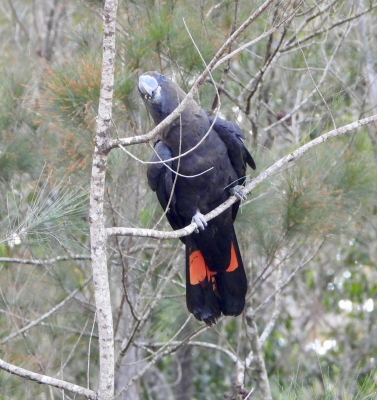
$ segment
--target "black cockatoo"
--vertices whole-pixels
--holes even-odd
[[[207,223],[202,216],[222,204],[231,194],[241,199],[245,198],[241,186],[245,182],[246,164],[255,170],[255,163],[241,140],[245,138],[241,130],[234,124],[220,118],[209,117],[198,105],[195,101],[191,100],[182,113],[161,134],[161,140],[156,143],[155,152],[151,161],[164,161],[148,165],[147,175],[149,185],[156,193],[159,201],[164,210],[168,209],[166,215],[173,229],[180,229],[195,221],[198,227],[198,231],[180,239],[186,246],[186,298],[188,310],[199,320],[203,320],[209,325],[214,324],[221,314],[237,316],[244,310],[247,280],[233,224],[239,206],[238,202]],[[166,118],[178,105],[186,95],[180,87],[164,76],[156,72],[147,72],[139,77],[138,89],[145,104],[156,125]],[[206,136],[202,143],[192,151],[176,160],[169,161],[169,159],[186,153],[201,141]]]

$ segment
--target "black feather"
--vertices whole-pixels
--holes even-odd
[[[195,101],[191,100],[183,111],[161,134],[161,140],[156,145],[152,161],[165,161],[149,165],[147,173],[149,186],[156,192],[161,205],[167,212],[167,217],[173,229],[178,229],[188,225],[197,213],[206,214],[225,201],[230,195],[230,188],[244,183],[247,164],[255,170],[255,163],[242,141],[245,137],[239,127],[224,119],[210,117],[199,107]],[[186,244],[186,300],[188,309],[198,320],[202,320],[210,325],[216,322],[220,315],[239,315],[244,308],[247,285],[247,280],[233,225],[239,206],[239,201],[209,222],[207,227],[198,233],[194,233],[181,240]],[[176,84],[157,72],[148,72],[139,77],[139,90],[142,98],[155,123],[160,123],[175,109],[186,95]],[[166,161],[187,152],[180,160]]]

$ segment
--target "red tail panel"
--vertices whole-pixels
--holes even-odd
[[[190,283],[191,285],[195,285],[203,282],[206,278],[210,281],[210,276],[209,271],[206,265],[202,254],[200,250],[197,250],[190,254],[189,259],[189,265],[190,273],[189,271]]]
[[[237,257],[234,246],[233,241],[231,244],[231,255],[229,267],[226,270],[226,272],[232,272],[238,268],[238,262]]]
[[[245,297],[247,289],[247,281],[237,240],[233,231],[230,246],[227,261],[223,259],[223,266],[224,262],[229,263],[226,269],[221,271],[210,271],[204,258],[202,250],[199,250],[197,244],[189,236],[186,245],[186,299],[188,308],[198,320],[203,320],[209,325],[214,324],[221,314],[238,316],[243,310],[245,305]]]

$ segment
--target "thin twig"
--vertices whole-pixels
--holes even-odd
[[[293,44],[288,45],[282,49],[282,52],[286,52],[292,49],[297,47],[299,45],[301,46],[303,43],[311,39],[324,33],[328,33],[331,30],[338,26],[356,19],[362,16],[363,15],[368,13],[377,7],[377,5],[373,5],[366,10],[360,13],[350,17],[338,21],[329,27],[319,30],[304,37],[296,42],[292,43]]]
[[[331,56],[329,61],[327,62],[320,80],[316,85],[314,81],[311,74],[307,62],[306,66],[312,79],[313,83],[315,87],[306,98],[302,100],[299,104],[295,106],[293,110],[292,110],[283,117],[277,121],[263,129],[265,133],[266,132],[274,128],[274,127],[283,123],[290,118],[300,109],[318,92],[323,99],[319,89],[323,84],[326,78],[328,73],[330,70],[330,66],[336,55],[339,49],[348,30],[346,32],[339,41]],[[333,119],[333,125],[336,130],[336,125]],[[329,109],[331,117],[333,118],[331,113]],[[326,105],[327,104],[323,98]],[[301,50],[303,55],[302,48]],[[304,59],[306,61],[305,56]]]
[[[214,70],[216,65],[224,53],[245,30],[249,25],[253,22],[277,0],[266,0],[253,14],[248,17],[232,35],[228,38],[217,52],[200,76],[197,78],[192,87],[186,96],[173,112],[152,130],[148,134],[110,140],[105,144],[103,145],[101,150],[106,153],[112,149],[118,147],[119,145],[128,146],[132,144],[144,143],[150,141],[155,137],[181,114],[188,104],[193,98],[199,86],[201,86],[205,81],[210,72]],[[225,62],[226,60],[221,61]]]
[[[255,321],[255,313],[250,305],[246,312],[246,333],[250,341],[250,344],[252,349],[253,359],[255,366],[256,377],[261,394],[261,397],[265,400],[272,400],[271,391],[267,374],[264,357],[259,337],[257,325]]]
[[[88,350],[87,369],[87,388],[89,391],[90,387],[90,363],[91,347],[92,339],[94,336],[93,334],[96,323],[96,312],[94,315],[92,329],[89,337]]]
[[[322,99],[324,104],[327,109],[333,124],[333,128],[336,129],[336,123],[333,115],[330,108],[322,94],[314,79],[309,66],[308,62],[302,49],[299,43],[301,53],[313,84],[317,92]],[[329,61],[326,64],[326,70],[328,70],[338,51],[341,45],[348,34],[350,30],[349,22],[347,28],[345,31],[339,41],[334,51],[333,51]]]
[[[132,343],[134,337],[141,329],[145,324],[148,320],[152,312],[160,301],[162,297],[162,293],[165,288],[170,282],[173,276],[177,273],[180,268],[179,263],[175,263],[176,260],[173,256],[170,261],[170,264],[166,270],[169,271],[165,281],[154,294],[149,301],[142,310],[140,304],[136,306],[141,317],[140,319],[136,321],[134,326],[130,335],[123,340],[120,350],[115,363],[115,370],[119,369],[121,362],[128,349]],[[143,293],[139,293],[139,299],[144,298]],[[173,259],[175,264],[171,267],[173,263]],[[147,290],[147,287],[144,288]]]
[[[56,376],[63,372],[64,369],[67,365],[73,355],[78,344],[85,332],[85,330],[89,321],[89,318],[87,318],[85,324],[80,333],[69,354],[64,364],[60,367],[59,371],[55,374]]]
[[[185,345],[190,346],[194,346],[198,347],[209,348],[223,353],[227,355],[233,362],[236,362],[240,359],[234,353],[216,344],[212,343],[205,342],[199,341],[190,341],[185,342]],[[152,347],[152,348],[157,347],[165,347],[168,345],[172,345],[174,346],[181,345],[181,341],[170,341],[168,342],[156,342],[152,343],[144,342],[135,342],[135,345],[141,347],[145,348]]]
[[[157,355],[146,365],[132,378],[129,381],[120,391],[119,393],[115,395],[115,399],[116,399],[125,391],[138,379],[154,364],[158,361],[157,360],[172,352],[169,348],[170,344],[170,340],[166,345],[160,349],[159,350],[158,355]],[[175,334],[171,340],[172,341],[182,332],[184,328],[190,320],[191,318],[191,314],[186,320],[184,324],[181,327]],[[175,350],[182,346],[185,342],[183,341],[178,345],[177,345]],[[163,351],[162,350],[166,348],[167,346],[167,350]]]
[[[270,300],[274,298],[275,295],[283,290],[289,283],[294,277],[299,270],[300,270],[312,260],[318,252],[319,250],[322,246],[325,240],[323,237],[318,246],[312,254],[308,257],[308,255],[312,247],[309,247],[308,250],[304,256],[302,260],[292,273],[289,276],[275,291],[275,292],[268,296],[254,311],[255,315],[256,314],[266,306]]]
[[[28,41],[30,40],[30,37],[28,32],[26,28],[18,16],[18,15],[14,7],[12,0],[8,0],[9,8],[10,6],[13,15],[16,21],[20,27],[21,29],[24,33]]]
[[[39,325],[48,327],[54,329],[60,329],[71,333],[74,334],[80,335],[81,334],[81,330],[70,328],[66,326],[62,326],[54,324],[44,322],[40,322]],[[0,309],[0,313],[5,314],[12,317],[12,318],[16,318],[26,322],[32,322],[32,320],[13,313],[8,309],[8,310]],[[93,335],[93,333],[91,332],[85,332],[84,331],[83,336],[89,337],[93,336],[94,338],[98,339],[98,335]]]
[[[162,160],[156,151],[154,150],[156,155],[161,159],[158,161],[144,161],[140,159],[127,150],[123,145],[119,144],[118,147],[120,148],[126,153],[134,159],[142,164],[158,164],[162,163],[167,168],[174,174],[181,177],[186,178],[194,178],[202,175],[208,172],[214,168],[212,167],[199,173],[195,175],[185,175],[181,174],[170,167],[167,163],[174,160],[179,159],[184,156],[191,152],[200,145],[203,141],[208,135],[211,132],[212,126],[211,126],[207,133],[200,142],[195,147],[184,153],[166,160]]]
[[[264,343],[271,333],[273,329],[280,314],[281,306],[281,291],[277,291],[275,297],[275,307],[272,315],[264,330],[260,336],[259,340],[262,347]],[[281,262],[278,267],[276,285],[276,290],[280,289],[282,285],[282,267]]]
[[[50,259],[40,260],[24,259],[14,258],[4,257],[0,257],[0,263],[15,263],[19,264],[38,265],[54,264],[57,262],[65,261],[78,260],[90,260],[91,258],[90,256],[80,255],[74,255],[70,256],[58,256]]]
[[[33,327],[39,324],[39,323],[53,314],[61,308],[70,300],[89,283],[92,279],[92,277],[89,277],[83,284],[83,285],[75,290],[61,302],[46,313],[37,319],[29,323],[29,324],[13,333],[7,336],[0,341],[0,344],[4,344],[8,342],[8,341],[21,334]]]
[[[258,42],[264,38],[269,36],[280,28],[282,25],[289,24],[294,17],[301,6],[303,2],[303,0],[301,0],[291,14],[278,24],[274,27],[270,29],[251,41],[248,42],[222,58],[214,65],[213,70],[217,68],[222,64],[229,59],[230,59],[244,50]]]

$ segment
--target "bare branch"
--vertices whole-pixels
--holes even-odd
[[[0,263],[15,263],[19,264],[36,265],[40,265],[53,264],[57,262],[65,261],[78,260],[90,260],[91,256],[79,255],[74,255],[70,256],[59,256],[49,259],[42,260],[24,259],[14,258],[4,257],[0,257]]]
[[[328,140],[371,123],[377,121],[377,114],[330,131],[322,135],[297,149],[279,160],[246,185],[244,191],[248,195],[255,187],[273,175],[285,165],[300,158],[308,151],[312,148]],[[148,229],[119,227],[113,228],[107,228],[106,232],[108,236],[115,236],[119,235],[126,236],[131,236],[152,237],[158,239],[170,239],[177,238],[191,234],[196,228],[196,223],[191,224],[179,230],[167,232]],[[207,222],[214,218],[239,200],[234,196],[230,196],[229,199],[209,213],[204,216]]]
[[[241,360],[232,352],[217,344],[200,341],[189,341],[184,344],[190,346],[194,346],[199,347],[208,348],[224,353],[235,363]],[[135,342],[135,345],[142,348],[159,347],[163,347],[167,345],[175,345],[173,346],[181,345],[182,341],[170,341],[169,343],[161,342],[150,343],[146,342]]]
[[[81,330],[74,329],[67,326],[62,326],[54,324],[43,322],[39,322],[39,325],[49,327],[53,329],[59,329],[73,334],[80,335],[81,334]],[[33,322],[33,321],[29,319],[13,313],[12,312],[8,310],[0,309],[0,313],[4,314],[13,318],[16,318],[21,320],[25,322]],[[82,336],[91,337],[98,339],[98,336],[93,334],[89,332],[84,332]]]
[[[60,389],[67,390],[76,394],[81,395],[89,399],[96,400],[98,399],[97,394],[93,391],[77,385],[61,380],[57,379],[44,375],[32,372],[23,368],[18,367],[12,364],[10,364],[1,359],[0,360],[0,368],[8,372],[21,377],[27,379],[31,380],[39,384],[44,384],[55,387]]]
[[[324,104],[327,109],[333,124],[334,129],[336,129],[336,125],[335,120],[330,108],[322,94],[314,79],[304,53],[301,47],[300,48],[301,52],[306,66],[312,82],[316,90],[322,99],[322,100]],[[346,29],[332,54],[330,59],[326,64],[326,73],[335,57],[335,55],[338,51],[341,45],[348,34],[350,30],[350,28],[349,24],[348,24]],[[322,83],[324,79],[323,79],[326,74],[323,74],[323,77],[322,77],[321,81]]]
[[[124,146],[128,146],[132,144],[143,143],[147,142],[155,137],[181,114],[188,104],[193,99],[198,87],[204,83],[206,78],[215,67],[223,54],[244,31],[249,25],[253,22],[268,8],[277,0],[266,0],[264,4],[259,7],[252,15],[248,17],[234,33],[227,39],[215,55],[202,73],[196,80],[192,87],[183,100],[173,112],[150,132],[144,135],[135,136],[128,138],[121,138],[110,140],[107,143],[103,144],[102,151],[106,153],[120,144]]]
[[[267,373],[265,365],[263,353],[261,345],[259,338],[258,329],[255,320],[255,314],[252,307],[248,306],[246,313],[246,332],[248,337],[250,341],[251,346],[253,355],[253,360],[255,364],[255,371],[258,377],[256,378],[258,382],[261,396],[264,400],[272,400],[272,396]]]
[[[209,17],[214,10],[216,10],[221,7],[224,2],[224,0],[221,1],[210,8],[208,12],[206,13],[205,18],[209,18]]]
[[[315,37],[328,32],[336,27],[356,19],[368,13],[377,7],[377,5],[371,5],[368,9],[360,13],[344,19],[338,21],[329,27],[316,31],[307,36],[302,38],[291,44],[287,45],[280,51],[285,52],[286,52],[300,45],[300,46],[307,41]]]
[[[289,24],[297,13],[303,2],[303,0],[301,0],[298,5],[292,12],[291,14],[278,24],[261,35],[251,41],[244,44],[218,61],[213,68],[214,69],[218,68],[221,64],[230,59],[244,50],[249,47],[258,42],[264,38],[270,35],[276,31],[283,25]]]
[[[29,32],[28,31],[20,19],[14,7],[12,0],[8,0],[9,8],[10,6],[13,15],[16,21],[19,25],[21,29],[24,33],[28,41],[30,40]]]
[[[170,341],[166,345],[166,350],[164,345],[157,353],[155,357],[148,363],[121,389],[119,393],[115,395],[115,400],[125,391],[139,378],[153,365],[161,358],[175,351],[185,343],[185,341],[183,341],[175,347],[171,348],[169,343],[174,340],[183,330],[191,318],[191,314],[185,322]]]
[[[264,343],[271,333],[273,329],[280,314],[281,306],[281,298],[282,274],[282,266],[280,263],[278,266],[278,270],[276,284],[275,307],[272,315],[270,320],[267,324],[262,334],[261,335],[259,340],[261,345],[265,344]],[[277,290],[280,289],[279,291]]]
[[[301,48],[301,51],[303,56],[306,64],[307,69],[310,75],[312,81],[315,87],[309,94],[309,95],[298,104],[288,113],[282,118],[263,129],[265,133],[270,130],[276,126],[281,124],[290,118],[300,109],[317,93],[319,93],[328,109],[330,115],[333,121],[334,128],[336,128],[334,119],[328,106],[320,91],[320,88],[324,83],[333,61],[340,48],[341,44],[342,44],[344,39],[349,32],[347,29],[340,39],[331,55],[330,60],[327,61],[326,66],[321,77],[320,81],[316,84],[313,78],[303,52]]]
[[[115,365],[115,370],[119,369],[121,361],[132,342],[132,341],[138,331],[139,332],[149,319],[152,312],[155,308],[162,297],[162,293],[166,286],[170,283],[173,276],[177,273],[180,268],[179,263],[174,263],[175,258],[173,256],[169,264],[175,264],[170,269],[165,281],[159,288],[154,295],[150,300],[147,305],[142,308],[143,304],[142,305],[141,300],[137,305],[137,309],[141,317],[136,321],[131,333],[130,336],[125,338],[122,343],[119,354],[117,357]],[[141,299],[147,291],[147,287],[143,283],[142,288],[144,292],[140,291],[139,298]],[[148,278],[147,275],[145,282]]]
[[[307,256],[311,249],[311,247],[309,247],[308,251],[307,251],[302,260],[292,273],[289,276],[275,291],[275,292],[268,296],[254,311],[255,315],[256,314],[264,308],[268,303],[270,301],[288,285],[294,277],[299,270],[300,270],[307,264],[312,260],[322,246],[325,240],[324,237],[320,242],[318,246],[314,251],[308,258]]]
[[[191,152],[197,148],[207,137],[209,133],[210,133],[215,122],[214,121],[204,136],[195,146],[186,152],[175,157],[170,158],[166,160],[162,160],[156,151],[154,150],[156,155],[161,159],[158,161],[144,161],[140,159],[127,150],[123,145],[119,144],[118,147],[122,149],[123,151],[134,159],[142,164],[156,164],[163,163],[174,175],[179,176],[185,178],[194,178],[200,176],[213,169],[212,167],[199,173],[195,175],[185,175],[181,174],[170,167],[167,163],[180,158]]]
[[[92,277],[89,277],[84,283],[81,287],[75,290],[61,302],[46,313],[37,319],[29,323],[29,324],[4,338],[0,341],[0,344],[4,344],[6,343],[11,339],[23,333],[33,327],[39,324],[39,323],[53,314],[61,308],[80,291],[92,280]]]

